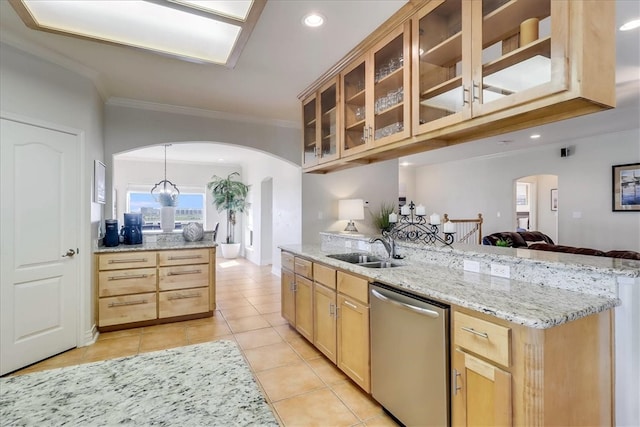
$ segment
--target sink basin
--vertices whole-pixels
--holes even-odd
[[[364,267],[371,268],[387,268],[398,267],[402,265],[398,264],[388,261],[375,261],[377,262],[372,262],[358,263],[357,265]]]
[[[382,260],[378,257],[366,254],[360,253],[348,253],[344,254],[338,254],[326,255],[330,258],[336,259],[342,261],[354,264],[358,264],[376,262],[381,262]]]
[[[348,253],[344,254],[335,254],[327,255],[327,257],[335,259],[368,268],[385,268],[398,267],[402,264],[398,264],[388,261],[386,261],[378,257],[371,255],[360,253]]]

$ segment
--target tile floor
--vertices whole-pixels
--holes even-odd
[[[223,339],[236,340],[282,426],[396,426],[393,420],[383,412],[382,408],[340,371],[292,328],[280,315],[280,279],[271,273],[271,266],[259,267],[243,259],[229,260],[217,258],[216,293],[217,308],[213,317],[209,318],[100,334],[98,341],[92,345],[71,350],[16,372],[18,374],[108,359],[192,344]]]

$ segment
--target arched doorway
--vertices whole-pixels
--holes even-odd
[[[558,211],[559,207],[558,194],[558,176],[541,174],[521,177],[514,180],[514,204],[515,206],[514,229],[520,231],[539,231],[547,235],[557,243],[558,241]]]

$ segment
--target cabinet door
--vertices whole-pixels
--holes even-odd
[[[302,166],[307,167],[312,166],[317,164],[319,159],[318,152],[319,129],[317,120],[318,110],[318,104],[316,95],[315,94],[303,101],[302,113],[303,125],[303,151]]]
[[[463,9],[463,0],[431,1],[421,9],[412,20],[412,66],[414,71],[412,76],[413,126],[414,135],[444,127],[471,117],[471,107],[468,87],[471,83],[471,70],[470,45],[468,41],[468,31],[462,28],[470,24],[470,6],[466,3]]]
[[[314,345],[334,363],[336,363],[336,302],[336,292],[321,285],[316,282],[314,285],[314,295],[313,299],[314,309]]]
[[[313,342],[313,281],[298,275],[295,275],[295,324],[297,331],[311,342]]]
[[[281,269],[281,316],[285,319],[293,326],[295,326],[295,277],[293,272],[286,269]]]
[[[356,300],[339,294],[337,298],[338,302],[337,335],[337,363],[339,368],[344,372],[366,392],[370,392],[370,354],[369,343],[370,339],[369,330],[369,308]]]
[[[339,98],[339,78],[336,77],[319,89],[319,126],[320,130],[319,149],[319,163],[323,163],[339,158],[339,149],[340,119],[341,121]]]
[[[372,147],[372,143],[367,136],[368,130],[366,124],[367,119],[373,114],[373,110],[369,110],[368,106],[372,104],[370,91],[366,89],[373,86],[373,74],[370,70],[371,66],[368,54],[365,54],[350,64],[341,74],[341,88],[342,114],[341,139],[342,143],[341,152],[342,157],[361,152]]]
[[[570,2],[545,0],[507,1],[501,0],[465,1],[465,5],[471,8],[471,21],[472,76],[471,91],[473,116],[479,116],[509,108],[569,89],[568,71],[568,38]]]
[[[507,426],[512,425],[511,382],[511,374],[496,367],[480,359],[456,349],[453,356],[452,385],[452,417],[453,425],[460,426],[476,426],[480,425]]]
[[[373,96],[369,98],[374,105],[367,110],[368,115],[366,135],[375,147],[401,140],[410,136],[410,65],[410,21],[396,29],[373,48],[371,60],[374,84],[372,90]],[[372,110],[373,114],[368,114]]]

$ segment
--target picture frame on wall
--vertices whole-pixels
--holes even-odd
[[[640,212],[640,163],[629,163],[631,164],[612,165],[612,211],[616,212],[629,211],[633,211]]]
[[[550,198],[551,204],[550,203],[551,208],[551,211],[558,211],[558,189],[552,189],[550,190],[551,194]]]
[[[106,202],[106,168],[105,164],[100,161],[96,160],[94,162],[94,203],[105,204]]]

